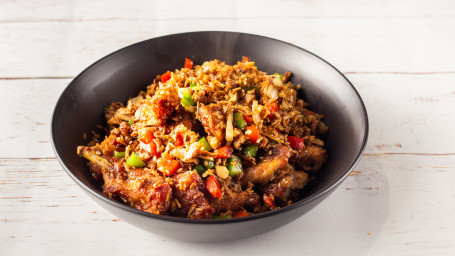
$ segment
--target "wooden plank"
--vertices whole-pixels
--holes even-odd
[[[40,3],[38,13],[36,9],[36,3],[25,1],[3,0],[0,9],[0,22],[24,22],[67,21],[83,22],[93,20],[109,19],[114,20],[147,19],[163,20],[174,19],[237,19],[248,18],[253,19],[258,17],[279,18],[295,17],[306,18],[326,18],[379,17],[383,18],[398,17],[402,18],[417,17],[425,19],[429,18],[449,16],[455,15],[452,0],[439,0],[435,2],[424,0],[405,0],[398,2],[392,0],[378,1],[347,0],[345,1],[329,0],[322,3],[318,1],[303,1],[289,0],[285,1],[273,0],[263,0],[259,7],[256,1],[223,1],[220,9],[220,1],[201,0],[195,3],[182,0],[167,1],[163,0],[154,1],[138,0],[132,2],[116,1],[110,1],[108,5],[105,1],[91,1],[87,0],[69,1],[48,0]]]
[[[0,137],[0,157],[54,157],[50,141],[50,123],[55,105],[61,93],[70,81],[69,79],[26,79],[24,80],[0,80],[0,109],[4,110],[0,127],[1,132]]]
[[[357,89],[364,101],[368,113],[370,126],[369,139],[366,150],[367,153],[379,153],[383,152],[406,153],[455,153],[455,136],[451,136],[455,121],[455,117],[450,110],[455,109],[455,76],[451,74],[418,75],[400,74],[348,74],[347,76]]]
[[[289,42],[311,51],[324,58],[344,72],[403,72],[407,73],[432,72],[455,73],[452,61],[455,57],[455,52],[444,50],[451,48],[455,41],[448,31],[455,31],[455,17],[441,17],[429,19],[411,18],[407,19],[395,18],[344,18],[304,19],[291,16],[283,19],[283,23],[276,22],[274,18],[236,19],[234,23],[232,19],[209,20],[205,19],[169,19],[161,20],[145,19],[123,20],[91,20],[84,22],[63,21],[59,22],[38,22],[31,25],[27,22],[12,22],[0,23],[0,48],[12,57],[0,59],[0,78],[21,77],[61,77],[75,76],[92,63],[110,53],[132,43],[162,35],[191,31],[210,30],[221,30],[236,31],[263,35]]]
[[[317,207],[299,219],[280,229],[257,237],[225,243],[200,245],[181,242],[147,233],[129,225],[108,213],[89,199],[62,170],[56,159],[0,159],[0,245],[5,255],[23,255],[31,252],[35,254],[56,253],[64,249],[68,255],[97,254],[110,250],[114,255],[139,254],[157,247],[162,255],[172,255],[184,251],[191,255],[214,253],[218,255],[247,254],[257,254],[274,255],[284,247],[290,252],[300,252],[304,249],[304,254],[333,255],[340,251],[350,255],[410,255],[450,255],[454,248],[455,222],[450,212],[455,212],[455,192],[453,188],[455,177],[455,155],[374,155],[366,154],[355,170],[332,195]]]
[[[370,134],[366,153],[454,153],[455,137],[450,135],[455,121],[455,116],[448,110],[455,109],[455,88],[451,85],[455,84],[455,75],[449,74],[427,75],[356,74],[355,74],[349,74],[348,77],[358,90],[366,105],[370,123]],[[70,81],[69,79],[20,79],[18,80],[0,80],[0,109],[9,109],[4,112],[0,128],[4,132],[0,133],[0,157],[54,157],[50,142],[50,122],[52,113],[59,95]]]

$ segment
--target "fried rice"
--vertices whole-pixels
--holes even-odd
[[[103,193],[110,198],[121,201],[137,209],[151,213],[197,219],[243,217],[290,205],[301,197],[303,189],[316,175],[328,158],[321,136],[329,130],[322,120],[323,116],[308,109],[308,105],[304,100],[297,98],[297,90],[301,87],[290,82],[290,73],[271,75],[257,69],[254,62],[245,56],[241,61],[232,66],[218,60],[207,61],[200,65],[193,65],[192,60],[186,59],[184,68],[160,75],[143,91],[126,103],[116,102],[106,107],[105,116],[107,123],[104,128],[106,135],[103,140],[98,135],[86,146],[78,146],[77,153],[89,160],[89,168],[94,178],[102,184]]]

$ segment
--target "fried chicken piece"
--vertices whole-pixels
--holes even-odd
[[[145,102],[140,105],[135,113],[135,118],[145,126],[157,126],[164,125],[167,119],[171,117],[172,113],[177,109],[180,103],[177,92],[175,87],[166,87],[156,91],[156,92],[152,99]]]
[[[215,210],[215,212],[220,213],[228,211],[236,211],[242,208],[247,207],[255,208],[254,207],[260,204],[260,196],[250,189],[248,190],[242,191],[239,189],[233,190],[229,193],[225,193],[222,198],[211,198],[211,204]]]
[[[273,181],[265,186],[264,191],[268,196],[273,196],[275,200],[278,204],[283,206],[287,204],[291,198],[293,192],[297,191],[304,188],[304,186],[309,182],[308,176],[305,172],[301,171],[296,171],[293,167],[289,165],[287,169],[278,177]]]
[[[225,115],[223,111],[223,106],[220,104],[211,104],[206,106],[202,105],[198,107],[197,115],[197,119],[200,121],[208,135],[207,139],[212,148],[217,148],[223,145],[225,139],[226,119]]]
[[[173,176],[173,185],[174,197],[179,201],[179,206],[176,211],[174,215],[181,217],[186,217],[192,219],[205,219],[210,218],[214,211],[214,210],[206,198],[204,193],[205,191],[205,187],[203,182],[199,175],[194,171],[190,171]]]
[[[296,155],[290,160],[295,165],[297,169],[302,170],[311,175],[317,173],[321,169],[322,165],[326,162],[328,157],[326,151],[322,147],[318,146],[311,145],[306,147],[303,149],[298,151]]]
[[[248,168],[244,171],[244,175],[241,177],[241,181],[245,186],[248,182],[265,184],[273,180],[276,176],[277,171],[284,168],[288,167],[288,161],[291,155],[291,151],[290,148],[284,146],[278,145],[271,149],[271,154],[258,161],[258,163]]]
[[[120,199],[126,203],[137,209],[148,212],[158,214],[165,214],[169,210],[172,189],[163,177],[152,174],[142,168],[136,168],[128,173],[124,166],[124,159],[113,157],[104,157],[100,156],[101,152],[97,147],[92,148],[83,146],[79,146],[77,150],[78,155],[84,157],[90,161],[89,166],[91,171],[95,177],[104,179],[103,194],[111,198]]]

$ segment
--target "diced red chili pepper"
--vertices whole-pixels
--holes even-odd
[[[232,214],[232,217],[236,218],[241,217],[245,217],[249,216],[247,212],[243,210],[239,211],[238,211]]]
[[[266,104],[266,106],[269,110],[270,113],[273,113],[278,111],[278,104],[277,102],[273,102],[273,103]]]
[[[292,136],[288,136],[288,139],[287,139],[290,144],[291,148],[298,150],[304,148],[304,140],[298,137]]]
[[[183,138],[180,132],[177,132],[176,137],[175,146],[178,147],[182,146],[184,145]]]
[[[252,125],[247,127],[247,131],[244,133],[248,136],[252,142],[256,143],[258,141],[260,134],[259,136],[259,131],[256,125]]]
[[[274,202],[268,195],[264,193],[263,196],[263,200],[265,204],[271,207],[275,207],[275,203]]]
[[[148,153],[152,156],[156,155],[157,152],[157,148],[156,144],[152,141],[148,144],[147,144],[146,148],[145,148]]]
[[[230,146],[226,146],[219,148],[215,150],[216,155],[217,153],[217,158],[227,158],[231,157],[231,156],[233,152],[234,148]]]
[[[144,130],[146,131],[141,130],[143,131],[139,133],[139,135],[140,141],[146,144],[150,143],[155,138],[152,131],[150,130]]]
[[[206,181],[206,187],[207,189],[214,198],[221,198],[222,196],[220,186],[216,176],[212,175],[208,177]]]
[[[157,161],[158,170],[162,173],[167,176],[169,176],[175,173],[180,167],[180,163],[178,160],[174,159],[164,158],[162,158]]]
[[[242,114],[244,119],[248,124],[252,124],[253,123],[253,119],[252,116],[247,116],[249,115]]]
[[[171,77],[171,73],[172,72],[168,71],[167,72],[161,75],[161,81],[164,83],[170,79]]]
[[[192,69],[193,65],[193,61],[189,60],[191,59],[185,58],[185,62],[184,67],[190,69]]]

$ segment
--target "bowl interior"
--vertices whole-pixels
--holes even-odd
[[[74,79],[62,94],[55,108],[51,130],[53,146],[57,156],[64,167],[73,178],[90,192],[100,194],[99,187],[89,173],[86,160],[76,156],[76,147],[88,143],[82,138],[85,132],[90,138],[90,133],[97,124],[104,125],[103,109],[114,101],[126,102],[128,98],[136,96],[140,90],[144,90],[157,74],[161,74],[167,71],[181,68],[186,57],[192,59],[195,64],[201,64],[206,60],[218,59],[232,65],[247,55],[260,69],[269,73],[292,71],[292,82],[303,86],[300,95],[311,104],[311,109],[326,116],[325,121],[329,127],[329,132],[324,138],[329,156],[329,161],[323,168],[314,183],[305,190],[303,201],[319,196],[345,177],[358,160],[366,142],[368,127],[365,108],[359,96],[348,80],[329,64],[311,53],[295,46],[276,40],[255,35],[227,32],[194,32],[160,37],[138,43],[122,49],[102,59],[91,66]]]

